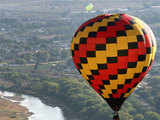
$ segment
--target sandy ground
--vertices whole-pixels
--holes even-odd
[[[0,120],[29,120],[27,119],[32,113],[29,112],[28,109],[22,106],[21,106],[17,103],[11,102],[11,101],[0,98]]]

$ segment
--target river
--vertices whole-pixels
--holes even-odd
[[[12,100],[6,97],[12,97],[16,94],[11,92],[6,92],[6,91],[4,92],[0,91],[0,95],[1,94],[3,98],[7,99],[13,102],[20,102],[19,104],[24,107],[28,108],[29,112],[31,112],[34,114],[32,115],[27,119],[32,120],[65,120],[65,118],[64,118],[62,110],[57,106],[58,107],[52,107],[47,105],[43,103],[42,102],[39,98],[27,95],[22,95],[23,100],[19,101]]]

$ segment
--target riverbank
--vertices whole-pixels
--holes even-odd
[[[67,106],[65,102],[61,100],[56,97],[51,97],[53,98],[50,97],[38,96],[36,97],[40,98],[43,103],[49,105],[53,107],[55,107],[55,105],[59,106],[63,112],[63,114],[66,119],[64,120],[82,120],[79,118],[81,118],[78,113],[75,112]]]
[[[5,91],[0,91],[0,96],[1,98],[10,102],[15,103],[24,107],[26,107],[27,111],[22,111],[25,113],[29,113],[29,116],[27,118],[23,118],[25,117],[18,119],[20,118],[15,117],[15,119],[12,117],[14,119],[1,119],[0,117],[0,120],[53,120],[53,119],[56,120],[66,120],[63,115],[63,113],[60,107],[57,106],[57,105],[53,107],[51,106],[49,106],[43,103],[42,102],[38,97],[33,97],[35,96],[20,94],[22,95],[17,95],[16,93]]]
[[[42,103],[54,108],[58,107],[57,106],[62,110],[65,120],[83,120],[79,118],[81,118],[81,117],[78,113],[73,111],[73,110],[68,107],[64,101],[60,99],[55,96],[56,97],[52,96],[52,98],[50,95],[50,97],[39,94],[37,94],[33,92],[25,92],[24,90],[23,94],[26,94],[30,96],[33,96],[40,99]],[[14,97],[11,98],[14,99]],[[21,98],[16,98],[19,99]],[[11,90],[10,92],[12,92]],[[21,94],[20,92],[19,94]]]
[[[6,99],[2,97],[1,93],[0,96],[0,120],[28,120],[28,117],[32,115],[31,111],[30,113],[29,111],[26,107],[19,105],[19,102],[14,102]],[[16,99],[14,98],[15,101],[19,101],[19,96],[18,99]]]

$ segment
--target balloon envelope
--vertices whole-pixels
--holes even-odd
[[[97,93],[105,99],[114,111],[118,111],[126,98],[133,92],[137,85],[143,78],[149,70],[151,66],[155,56],[156,46],[155,38],[150,28],[144,22],[139,19],[135,17],[124,14],[115,14],[111,15],[105,14],[107,15],[101,15],[89,20],[81,25],[76,32],[73,38],[71,46],[72,55],[74,63],[76,67],[80,73],[89,83]]]
[[[85,11],[91,11],[93,9],[94,5],[91,3],[88,5],[87,5],[85,9],[87,10]]]

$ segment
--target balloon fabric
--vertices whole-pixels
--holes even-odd
[[[135,17],[124,14],[114,14],[112,15],[106,14],[104,15],[100,15],[96,17],[89,20],[81,25],[75,33],[71,45],[71,49],[73,61],[77,69],[83,77],[83,78],[87,80],[90,86],[105,100],[116,113],[120,110],[121,106],[123,103],[135,89],[138,84],[143,78],[150,69],[155,56],[156,48],[156,44],[154,35],[152,31],[149,26],[139,19]],[[118,117],[114,119],[120,119]],[[115,117],[119,115],[117,114]]]

